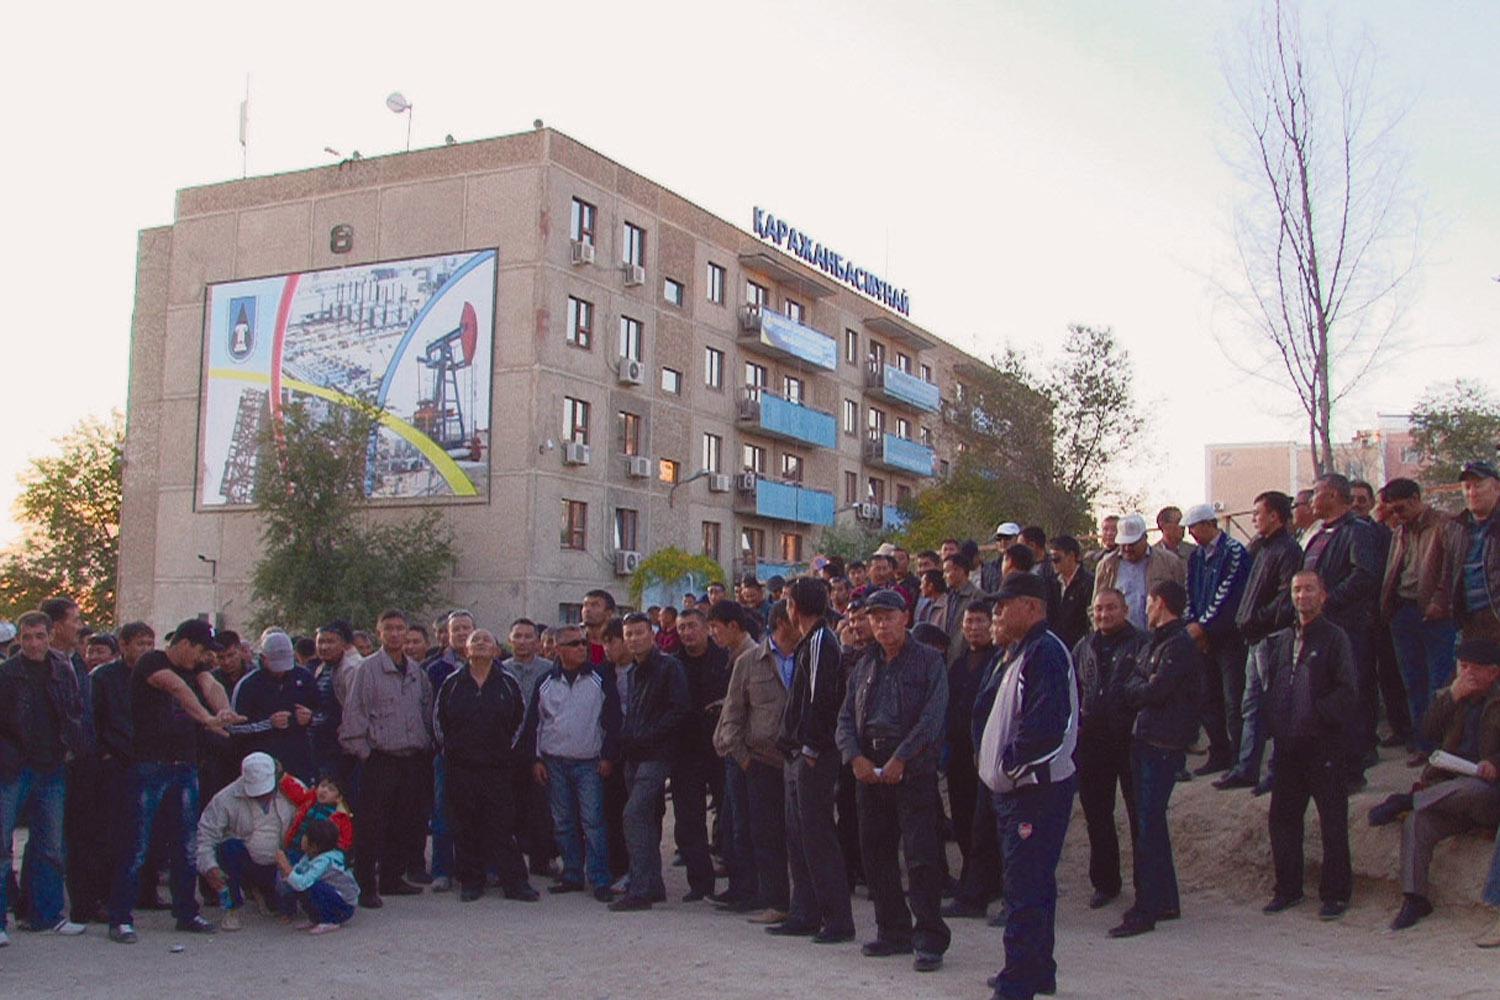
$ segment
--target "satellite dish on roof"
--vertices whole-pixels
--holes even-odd
[[[407,100],[401,92],[397,91],[391,93],[386,99],[385,104],[391,112],[399,114],[407,111],[411,108],[411,104]]]

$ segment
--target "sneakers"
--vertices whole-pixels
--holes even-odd
[[[52,933],[64,936],[78,936],[84,934],[86,930],[85,924],[76,923],[64,918],[51,928]]]
[[[216,928],[200,915],[196,915],[191,918],[184,920],[178,920],[175,925],[175,929],[180,932],[207,935],[216,933]]]
[[[1426,897],[1415,894],[1406,894],[1401,909],[1390,925],[1391,929],[1397,931],[1408,929],[1433,912],[1433,907],[1431,903]]]
[[[1475,940],[1475,944],[1481,948],[1500,948],[1500,917],[1497,918],[1492,926]],[[4,932],[0,932],[1,937]]]
[[[125,924],[111,925],[108,932],[108,936],[111,941],[124,944],[132,944],[137,943],[138,937],[132,924],[126,923]]]
[[[342,925],[331,923],[322,923],[309,928],[308,933],[312,935],[321,935],[339,931]]]
[[[236,932],[242,929],[243,925],[238,909],[232,908],[225,911],[219,925],[220,930],[226,932]]]

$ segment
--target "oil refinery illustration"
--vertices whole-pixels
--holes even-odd
[[[378,499],[486,496],[488,487],[492,355],[497,251],[485,250],[216,284],[209,289],[205,327],[205,384],[199,441],[199,507],[253,504],[256,472],[267,427],[280,419],[282,403],[294,397],[308,401],[316,412],[370,398],[382,409],[381,425],[372,444],[366,478],[366,495]]]

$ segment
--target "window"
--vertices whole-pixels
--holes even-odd
[[[590,404],[586,401],[571,397],[564,397],[562,438],[566,441],[582,444],[589,444],[589,426]]]
[[[746,443],[742,448],[742,465],[745,470],[754,472],[758,475],[765,475],[765,468],[766,452],[763,447]]]
[[[846,328],[844,338],[844,357],[847,364],[859,364],[859,336],[856,330]]]
[[[769,289],[753,281],[747,280],[746,285],[746,299],[747,303],[754,306],[763,307],[769,304]]]
[[[640,442],[640,435],[641,419],[639,415],[625,411],[619,411],[617,415],[618,445],[621,453],[627,456],[635,457],[641,455]]]
[[[638,512],[632,509],[622,508],[616,508],[615,513],[613,531],[613,542],[615,551],[639,551],[637,543]]]
[[[923,363],[920,367],[920,374],[923,381],[929,384],[933,382],[933,375],[932,366]]]
[[[955,400],[960,403],[965,402],[968,394],[967,386],[962,381],[955,381]]]
[[[867,426],[871,438],[878,438],[885,433],[886,421],[886,414],[881,410],[870,406],[867,411]]]
[[[857,435],[858,423],[858,405],[854,400],[847,399],[843,400],[843,432],[848,435]]]
[[[619,357],[640,361],[642,356],[643,324],[639,320],[621,315],[619,330]]]
[[[896,423],[897,431],[897,436],[903,439],[910,440],[911,434],[911,425],[909,420],[905,418],[898,418]]]
[[[780,534],[780,546],[781,560],[790,563],[800,563],[802,559],[802,535],[788,532]]]
[[[661,370],[661,388],[664,392],[675,395],[680,395],[682,390],[683,375],[681,371],[670,368],[664,367]]]
[[[644,229],[626,221],[623,225],[622,263],[645,267],[646,261],[646,233]]]
[[[800,405],[804,402],[804,383],[802,379],[791,376],[785,376],[783,387],[783,397],[789,402]]]
[[[851,471],[844,471],[844,504],[851,505],[858,502],[858,473]]]
[[[593,321],[594,305],[585,300],[570,296],[568,300],[567,343],[583,349],[590,349],[592,345]]]
[[[883,506],[885,499],[885,485],[882,479],[875,477],[869,477],[867,485],[867,497],[870,502]]]
[[[703,468],[713,473],[722,473],[722,456],[723,440],[720,435],[705,432],[703,436],[702,463]]]
[[[705,384],[708,388],[717,389],[722,389],[723,385],[724,361],[724,351],[706,346],[704,358],[704,372]]]
[[[941,477],[946,479],[950,474],[951,469],[950,462],[945,459],[939,461],[939,474]]]
[[[868,352],[868,356],[871,366],[878,368],[885,364],[885,349],[884,345],[872,340],[869,345]]]
[[[757,560],[765,558],[765,530],[758,528],[747,527],[742,529],[741,542],[741,551],[746,556]]]
[[[896,499],[898,504],[906,503],[911,499],[912,493],[912,488],[908,485],[898,484],[896,488]]]
[[[570,235],[571,241],[595,245],[595,235],[596,206],[578,198],[573,198],[571,208]]]
[[[558,608],[558,624],[582,624],[582,604],[576,603],[559,603]]]
[[[710,261],[707,265],[707,297],[709,302],[716,304],[723,305],[726,279],[726,273],[723,267]]]
[[[800,456],[789,453],[782,453],[781,460],[781,475],[784,480],[801,483],[803,478],[803,460]]]
[[[759,400],[760,396],[759,390],[767,385],[768,373],[765,366],[752,362],[745,362],[745,383],[748,390],[747,394],[750,398]]]
[[[581,550],[586,548],[586,531],[587,503],[580,501],[564,499],[562,503],[562,514],[561,547],[567,549],[576,549]]]
[[[785,298],[784,303],[786,316],[799,323],[803,322],[804,316],[804,308],[802,304],[790,298]]]
[[[664,278],[663,296],[668,303],[679,307],[683,305],[685,292],[684,284],[671,278]]]
[[[663,458],[659,460],[658,478],[662,483],[676,484],[680,478],[680,463],[672,459]]]
[[[933,441],[931,428],[923,425],[920,429],[920,439],[921,443],[932,448]]]
[[[900,371],[909,374],[911,373],[912,360],[910,356],[906,354],[897,352],[897,366]]]
[[[704,521],[702,525],[702,554],[716,561],[720,560],[721,536],[721,526],[720,522]]]

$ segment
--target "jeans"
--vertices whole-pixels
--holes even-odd
[[[1414,601],[1401,600],[1390,620],[1390,630],[1406,691],[1417,749],[1425,754],[1435,749],[1435,745],[1421,736],[1421,722],[1433,696],[1451,683],[1456,669],[1457,627],[1451,618],[1424,620],[1420,609]]]
[[[132,767],[125,817],[119,828],[128,844],[125,863],[119,867],[111,894],[109,919],[112,925],[133,923],[132,912],[139,888],[140,876],[152,844],[152,835],[160,820],[167,841],[173,916],[181,923],[198,916],[199,908],[194,892],[195,884],[194,855],[199,806],[199,794],[196,766],[188,763],[142,762]]]
[[[1029,1000],[1038,992],[1056,990],[1056,964],[1054,955],[1057,890],[1056,871],[1070,818],[1076,781],[1071,777],[1060,782],[1028,787],[1010,793],[993,793],[992,800],[1005,873],[1003,897],[1009,913],[1003,934],[1004,960],[995,989],[997,996]]]
[[[749,769],[744,772],[747,792],[746,799],[751,840],[753,847],[757,901],[765,907],[785,913],[790,905],[784,782],[783,768],[752,759]]]
[[[724,791],[720,813],[720,824],[723,843],[722,857],[729,879],[725,894],[736,899],[754,900],[757,895],[755,858],[751,832],[751,821],[748,800],[748,780],[744,771],[731,756],[723,761]]]
[[[316,924],[343,924],[353,916],[354,908],[342,898],[336,889],[324,882],[316,882],[306,890],[296,891],[279,879],[275,887],[275,898],[279,911],[284,915],[290,917],[294,915],[299,904],[309,919]]]
[[[23,765],[15,778],[0,784],[0,870],[0,931],[5,928],[9,910],[8,893],[12,875],[12,846],[15,827],[23,813],[29,817],[30,827],[28,846],[29,863],[26,872],[31,927],[38,930],[50,929],[61,920],[64,900],[63,853],[63,827],[66,791],[65,766],[59,765],[49,771],[38,771]]]
[[[940,914],[943,879],[939,858],[943,848],[938,824],[936,771],[917,773],[907,772],[898,785],[860,784],[855,791],[859,811],[862,861],[876,915],[878,940],[900,946],[911,944],[919,954],[943,955],[952,937]],[[901,883],[898,854],[904,854],[908,877],[910,910]]]
[[[1262,710],[1268,682],[1266,657],[1268,653],[1267,640],[1262,640],[1248,646],[1244,667],[1244,687],[1241,705],[1242,731],[1238,759],[1232,770],[1237,775],[1252,781],[1259,780],[1268,734],[1267,724]]]
[[[665,888],[662,876],[661,844],[662,822],[660,807],[671,765],[668,761],[651,760],[626,764],[625,778],[628,794],[623,816],[624,833],[629,855],[629,896],[634,898],[665,899]]]
[[[430,826],[432,840],[430,873],[434,879],[454,876],[454,844],[451,815],[448,805],[445,757],[438,753],[433,760],[433,806]]]
[[[1136,832],[1134,858],[1136,872],[1137,896],[1133,906],[1136,916],[1153,923],[1166,913],[1180,910],[1180,901],[1167,820],[1167,810],[1178,772],[1184,767],[1185,751],[1163,749],[1136,739],[1132,747],[1132,772],[1134,781],[1138,828]]]
[[[792,894],[788,923],[820,928],[831,934],[846,934],[854,931],[849,882],[833,814],[841,766],[838,752],[830,749],[814,759],[800,753],[784,770],[786,834]]]
[[[1269,813],[1270,834],[1275,872],[1275,895],[1287,898],[1302,896],[1304,876],[1304,818],[1309,799],[1315,804],[1319,816],[1322,844],[1322,864],[1319,894],[1324,903],[1348,902],[1352,893],[1352,873],[1348,832],[1348,788],[1337,754],[1299,748],[1295,751],[1278,752]]]
[[[1500,837],[1497,837],[1494,854],[1492,859],[1488,876],[1482,895],[1483,901],[1493,907],[1500,908]]]
[[[587,884],[596,889],[610,884],[612,880],[609,863],[608,842],[604,811],[604,778],[599,774],[599,759],[580,760],[549,756],[544,758],[548,776],[548,790],[556,840],[563,863],[562,882],[576,884]]]
[[[255,889],[269,903],[273,898],[276,883],[277,867],[274,862],[262,864],[253,860],[244,841],[236,838],[230,838],[217,845],[215,852],[216,861],[227,877],[226,887],[230,908],[243,906],[245,888]]]

